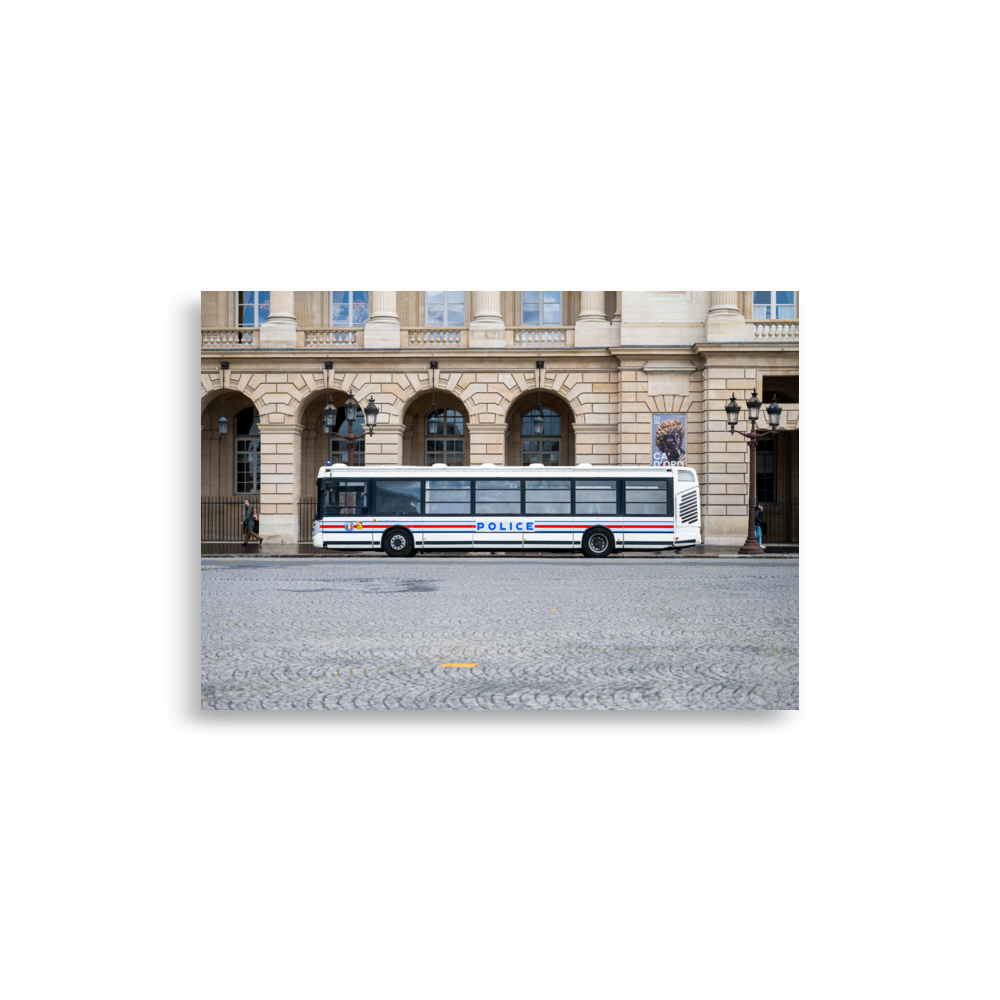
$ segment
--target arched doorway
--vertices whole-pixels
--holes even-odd
[[[224,396],[220,393],[205,406],[202,415],[202,451],[201,492],[203,497],[258,496],[260,491],[260,435],[257,411],[252,400],[240,392],[227,390]],[[227,423],[227,432],[224,436],[219,433],[219,419],[224,413]]]
[[[403,436],[402,464],[419,466],[440,463],[452,466],[465,466],[470,464],[468,413],[462,401],[452,393],[437,389],[433,394],[426,392],[414,397],[407,405],[401,418],[406,429]]]
[[[525,466],[535,463],[552,466],[575,464],[575,436],[572,410],[562,398],[551,392],[528,391],[513,402],[507,416],[507,439],[505,464],[515,466]]]

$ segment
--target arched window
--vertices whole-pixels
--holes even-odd
[[[260,436],[257,424],[258,418],[256,408],[251,406],[243,409],[237,413],[235,420],[236,473],[235,494],[260,494]]]
[[[561,325],[562,321],[561,291],[521,291],[522,313],[522,325]]]
[[[444,463],[450,466],[464,466],[464,418],[460,412],[452,409],[439,408],[427,415],[426,422],[426,464]]]
[[[460,327],[464,326],[465,312],[465,291],[425,291],[425,321],[427,326],[445,326]]]
[[[330,291],[331,301],[330,326],[350,326],[357,327],[362,326],[369,320],[369,291]]]
[[[354,422],[353,431],[355,438],[353,445],[353,466],[365,466],[364,424],[363,413],[360,411]],[[330,460],[335,463],[348,463],[348,441],[330,435]],[[348,432],[348,424],[345,413],[344,408],[340,407],[337,412],[335,431],[345,436]]]
[[[753,291],[753,319],[796,319],[795,291]]]
[[[270,291],[238,291],[238,325],[242,327],[258,327],[268,320],[270,304]]]
[[[541,463],[545,465],[560,465],[561,440],[560,418],[557,412],[547,408],[535,408],[524,414],[522,418],[521,448],[522,452],[522,465],[526,466],[532,463]]]

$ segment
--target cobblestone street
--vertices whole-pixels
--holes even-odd
[[[525,558],[352,559],[202,560],[202,707],[206,709],[796,709],[798,705],[798,562],[753,560]],[[475,667],[442,667],[443,663],[475,663]]]

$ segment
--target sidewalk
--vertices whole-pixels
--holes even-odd
[[[293,558],[388,558],[380,551],[319,550],[309,542],[290,545],[253,543],[244,547],[241,543],[202,542],[200,555],[207,557],[266,558],[270,557]],[[651,552],[625,551],[624,555],[611,555],[606,558],[650,559],[655,558],[670,559],[725,558],[798,560],[799,552],[766,552],[760,556],[739,555],[739,546],[713,546],[701,545],[678,551]],[[487,551],[463,552],[436,551],[419,554],[421,558],[565,558],[571,554],[564,552],[498,552],[494,555]]]

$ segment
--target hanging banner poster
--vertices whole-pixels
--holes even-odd
[[[686,415],[682,413],[652,414],[652,466],[683,465],[686,453]]]

